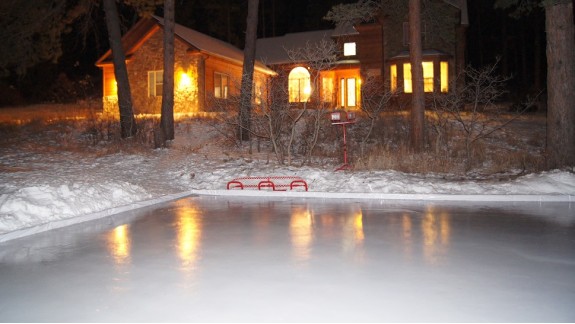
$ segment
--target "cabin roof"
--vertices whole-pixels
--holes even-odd
[[[314,44],[319,43],[323,40],[333,41],[332,36],[335,30],[331,29],[329,30],[325,30],[305,32],[295,33],[290,33],[277,37],[261,38],[256,41],[256,58],[269,65],[295,63],[288,57],[288,50],[296,50],[294,49],[305,47],[307,43]]]
[[[240,65],[243,65],[244,54],[242,50],[228,43],[199,32],[184,26],[176,24],[174,30],[175,36],[189,45],[191,50],[196,50],[209,55],[214,56],[235,62]],[[141,19],[130,31],[123,36],[122,41],[125,51],[126,57],[130,57],[152,34],[163,28],[164,21],[162,17],[152,16],[154,17]],[[276,73],[260,61],[256,60],[254,68],[261,72],[272,75]],[[107,63],[111,63],[111,50],[108,50],[95,64],[99,66]]]

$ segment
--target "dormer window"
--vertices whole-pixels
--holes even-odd
[[[356,43],[354,42],[346,42],[348,43],[344,43],[344,56],[355,56],[356,54]]]

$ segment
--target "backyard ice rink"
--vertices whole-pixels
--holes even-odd
[[[340,322],[370,321],[415,322],[534,322],[575,321],[575,205],[567,202],[444,202],[233,197],[194,196],[0,243],[0,321],[5,322],[244,322],[317,321]]]

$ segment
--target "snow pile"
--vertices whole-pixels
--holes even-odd
[[[126,182],[112,182],[108,181],[101,183],[75,183],[70,186],[64,184],[56,186],[45,185],[21,188],[11,193],[3,193],[0,197],[0,234],[50,221],[64,219],[127,204],[132,202],[152,198],[151,194],[144,189]]]

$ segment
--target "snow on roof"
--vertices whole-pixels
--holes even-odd
[[[360,33],[356,30],[356,29],[351,23],[347,22],[336,26],[335,30],[333,31],[332,36],[338,36],[336,37],[343,36],[356,35]]]
[[[241,65],[243,65],[244,54],[242,50],[228,43],[191,29],[178,24],[175,24],[175,35],[199,50],[208,54],[234,61]],[[276,74],[261,62],[256,60],[255,64],[255,68],[261,72],[268,74]],[[160,17],[153,16],[158,23],[163,26],[164,19]]]
[[[334,30],[325,30],[295,33],[289,33],[283,36],[258,39],[256,43],[256,58],[267,64],[283,64],[290,63],[293,61],[289,58],[287,50],[290,50],[305,47],[306,43],[318,43],[324,39],[331,40]]]
[[[451,56],[451,55],[442,51],[434,49],[424,49],[426,50],[422,50],[422,55],[425,56]],[[396,55],[390,58],[389,60],[408,58],[410,57],[410,54],[408,50],[406,50],[400,52]]]

